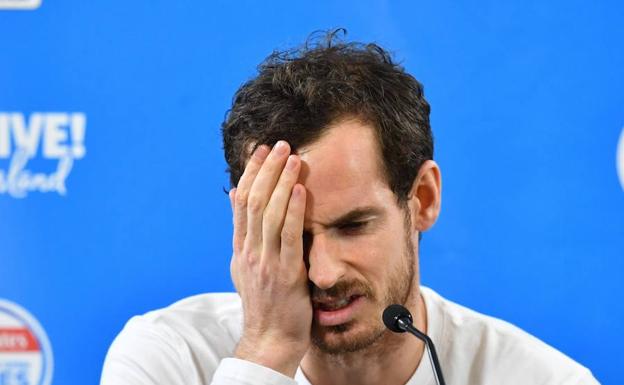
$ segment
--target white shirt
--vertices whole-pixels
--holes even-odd
[[[232,357],[242,330],[242,308],[239,296],[235,293],[197,295],[184,299],[168,307],[132,318],[112,344],[106,357],[100,385],[154,385],[158,384],[177,385],[311,385],[299,367],[294,379],[257,364]],[[590,371],[556,350],[507,322],[483,315],[447,300],[428,288],[420,287],[427,311],[428,334],[436,348],[446,383],[450,385],[588,385],[598,384]],[[426,353],[406,385],[435,385],[434,373]]]

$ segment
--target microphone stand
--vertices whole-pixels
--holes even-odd
[[[412,334],[421,340],[425,343],[429,358],[432,366],[433,366],[435,378],[438,385],[446,385],[443,376],[441,368],[435,348],[433,343],[431,339],[425,334],[421,332],[412,325],[411,318],[405,317],[397,317],[396,323],[399,328],[404,331],[408,332]]]

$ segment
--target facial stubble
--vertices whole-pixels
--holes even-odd
[[[379,305],[378,317],[365,319],[359,319],[344,324],[328,327],[322,327],[314,322],[312,326],[312,332],[311,336],[313,345],[323,353],[333,355],[343,355],[360,351],[374,349],[388,332],[381,321],[381,313],[386,306],[396,303],[401,304],[406,304],[413,289],[415,274],[415,254],[413,242],[411,236],[411,218],[406,212],[404,224],[404,255],[402,259],[403,263],[398,265],[390,275],[388,281],[388,288],[384,296],[380,299],[373,296],[364,299]],[[368,285],[358,282],[356,286],[365,286],[370,294],[372,291]],[[354,328],[361,328],[365,329],[355,332]],[[332,338],[338,341],[331,341],[328,337]]]

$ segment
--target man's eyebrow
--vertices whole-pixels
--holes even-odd
[[[369,217],[381,216],[383,214],[383,210],[381,208],[370,206],[365,206],[361,207],[358,207],[335,219],[325,225],[325,227],[338,227],[350,223],[360,221]]]

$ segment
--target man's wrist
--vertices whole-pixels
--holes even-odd
[[[302,348],[301,343],[284,343],[268,341],[259,342],[242,339],[239,343],[234,353],[234,357],[248,361],[267,367],[292,378],[294,378],[298,367],[307,349]]]

